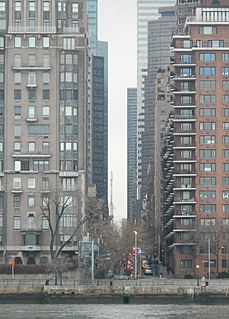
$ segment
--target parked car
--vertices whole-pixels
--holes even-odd
[[[126,275],[115,275],[114,278],[114,280],[127,280],[130,278]]]
[[[144,274],[147,275],[153,275],[153,272],[151,267],[147,266],[144,270]]]

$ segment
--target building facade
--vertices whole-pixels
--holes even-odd
[[[173,161],[174,167],[173,175],[174,187],[170,196],[174,196],[174,200],[166,211],[174,212],[167,220],[165,226],[168,254],[168,259],[175,271],[175,277],[181,277],[189,274],[196,275],[196,268],[203,275],[225,271],[229,271],[229,239],[228,234],[229,220],[227,215],[229,206],[228,199],[228,138],[227,134],[228,126],[228,69],[229,53],[228,38],[229,6],[228,1],[206,1],[200,4],[192,15],[186,19],[184,33],[175,35],[172,40],[173,56],[172,64],[174,69],[171,75],[173,79],[174,131]]]
[[[56,247],[67,240],[72,231],[85,215],[87,180],[87,70],[88,61],[87,30],[85,1],[81,0],[75,1],[29,1],[25,0],[17,1],[0,1],[0,36],[1,46],[0,50],[1,68],[1,113],[0,117],[1,125],[0,143],[1,147],[1,209],[0,213],[1,231],[1,252],[0,257],[3,262],[8,262],[17,255],[25,264],[29,259],[33,263],[40,263],[42,259],[48,259],[50,236],[49,225],[45,216],[49,207],[53,213],[51,220],[55,225],[56,219],[54,202],[58,203],[61,208],[67,200],[69,204],[61,220]],[[77,250],[78,238],[74,238],[65,249],[67,254]]]
[[[137,3],[137,91],[138,117],[137,150],[137,198],[139,210],[141,210],[141,201],[143,197],[141,189],[142,187],[142,135],[144,131],[145,122],[144,107],[145,107],[144,103],[145,99],[144,92],[144,86],[145,76],[147,76],[148,68],[148,22],[151,20],[155,20],[159,18],[158,8],[161,7],[170,6],[174,5],[176,0],[138,0]],[[141,211],[139,211],[139,216],[141,219]]]
[[[137,88],[128,88],[127,91],[127,220],[133,222],[137,219],[136,212],[136,183],[137,149]]]

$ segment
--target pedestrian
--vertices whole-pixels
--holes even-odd
[[[206,279],[204,275],[200,280],[200,282],[201,294],[205,294],[206,292]]]
[[[167,275],[169,275],[171,269],[169,264],[167,263],[166,265]]]

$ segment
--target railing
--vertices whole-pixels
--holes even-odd
[[[56,31],[56,27],[54,26],[36,26],[32,27],[24,26],[9,26],[8,28],[8,32],[11,33],[55,33]]]

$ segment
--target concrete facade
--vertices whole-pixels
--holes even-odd
[[[86,204],[87,166],[87,75],[88,56],[86,14],[85,1],[80,0],[76,2],[69,0],[65,2],[49,1],[43,1],[42,5],[35,1],[29,1],[25,0],[16,2],[10,0],[0,2],[1,78],[1,119],[1,134],[0,138],[1,148],[1,206],[0,210],[1,232],[0,262],[10,262],[13,257],[18,256],[24,264],[29,260],[38,263],[49,254],[49,234],[47,221],[41,213],[41,206],[44,212],[49,204],[55,211],[55,206],[50,203],[54,200],[59,201],[61,207],[68,196],[71,202],[61,222],[61,227],[56,245],[66,240],[74,227],[85,215]],[[66,253],[77,250],[77,237],[66,249]],[[53,212],[53,224],[56,217]]]

